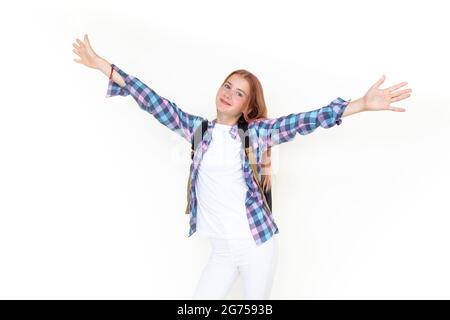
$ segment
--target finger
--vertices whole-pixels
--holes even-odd
[[[397,107],[389,106],[389,110],[397,112],[405,112],[406,110],[406,109],[399,107]]]
[[[385,79],[385,75],[383,74],[381,78],[371,87],[375,88],[379,88],[379,86],[383,83]]]
[[[84,39],[87,45],[87,46],[91,47],[90,42],[88,38],[88,36],[89,35],[85,34]]]
[[[407,89],[405,90],[398,91],[396,92],[392,92],[391,94],[391,98],[394,97],[399,96],[399,95],[412,92],[412,89]]]
[[[394,102],[402,100],[407,98],[410,97],[410,94],[403,94],[396,97],[392,98],[391,97],[391,102]]]
[[[81,64],[82,63],[80,59],[73,59],[73,61],[74,61]]]
[[[71,50],[76,54],[81,57],[80,53],[75,49]]]
[[[387,91],[391,92],[401,87],[407,85],[405,84],[409,84],[406,82],[402,82],[400,83],[399,83],[395,85],[385,89],[385,90],[389,90]]]
[[[76,40],[79,45],[83,48],[85,47],[84,43],[80,40],[77,38]]]
[[[73,47],[77,49],[78,50],[82,49],[81,48],[80,46],[75,43],[73,43]]]

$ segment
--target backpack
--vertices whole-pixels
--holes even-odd
[[[263,190],[257,175],[257,166],[252,149],[249,145],[249,137],[247,133],[248,125],[246,121],[241,117],[238,122],[238,131],[246,154],[249,160],[252,170],[254,178],[257,183],[258,187],[263,199],[263,201],[270,214],[272,213],[272,207],[271,186],[268,190],[264,191]],[[208,120],[204,119],[202,123],[195,131],[193,137],[191,141],[191,159],[193,160],[195,150],[198,145],[203,139],[204,134],[208,127]],[[189,175],[187,189],[187,206],[184,214],[189,214],[189,206],[190,198],[189,194],[190,188],[190,184],[191,172]]]

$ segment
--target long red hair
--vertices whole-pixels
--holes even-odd
[[[246,109],[243,112],[239,121],[244,121],[247,123],[260,119],[268,119],[268,113],[261,84],[257,77],[252,73],[244,69],[239,69],[230,73],[225,79],[222,85],[234,74],[238,75],[247,80],[250,88],[249,96]],[[270,159],[271,151],[268,147],[262,156],[261,186],[265,190],[269,190],[271,187],[271,175],[270,171],[271,167],[271,161]]]

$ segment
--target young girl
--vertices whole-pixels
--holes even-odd
[[[391,103],[410,97],[411,89],[397,90],[408,83],[403,82],[385,89],[378,89],[385,79],[384,75],[371,87],[363,97],[351,102],[338,97],[327,106],[307,112],[295,113],[273,119],[268,119],[261,83],[253,74],[245,70],[237,70],[229,74],[219,88],[216,97],[216,118],[210,121],[182,110],[174,103],[160,96],[137,78],[126,73],[115,65],[108,62],[93,51],[86,34],[83,41],[76,39],[73,51],[82,59],[73,59],[78,63],[99,70],[109,77],[107,97],[131,95],[141,108],[149,112],[162,124],[178,134],[190,143],[203,120],[207,120],[207,129],[194,153],[188,185],[188,207],[186,211],[190,217],[189,237],[196,232],[208,238],[212,246],[211,256],[203,271],[193,295],[193,299],[224,299],[239,274],[242,281],[245,299],[268,299],[276,267],[278,248],[277,239],[278,229],[263,193],[270,189],[270,148],[275,145],[290,141],[298,134],[307,135],[319,127],[328,128],[341,124],[343,117],[364,111],[388,110],[402,112],[406,109],[390,106]],[[238,131],[238,122],[245,122],[248,126],[248,135],[252,157],[250,160],[242,148],[241,137]],[[256,179],[251,167],[256,166]]]

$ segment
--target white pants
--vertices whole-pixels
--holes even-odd
[[[238,276],[240,274],[244,292],[244,299],[260,300],[269,299],[278,258],[278,243],[275,235],[258,247],[252,238],[240,239],[229,239],[209,238],[212,248],[212,252],[208,262],[202,272],[200,279],[193,295],[193,299],[203,299],[207,300],[218,299],[224,299],[228,293]]]

